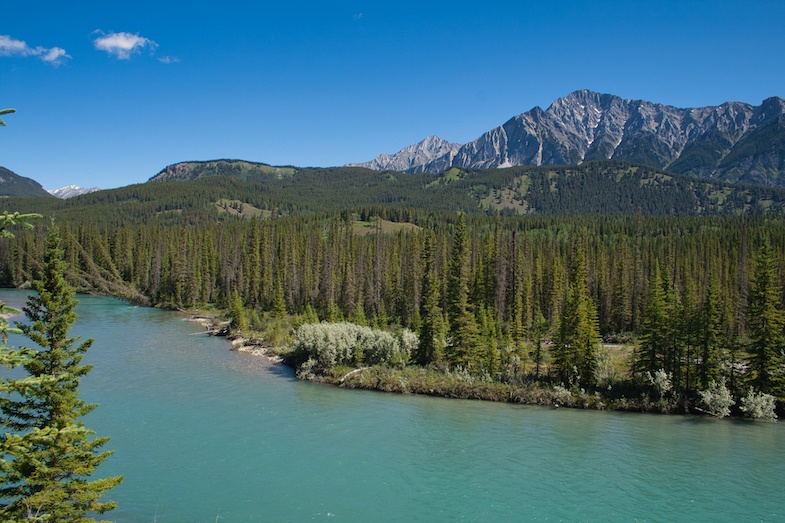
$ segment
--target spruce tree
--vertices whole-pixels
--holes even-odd
[[[538,307],[534,316],[534,321],[532,329],[532,333],[534,345],[530,355],[532,360],[535,365],[535,378],[539,380],[541,368],[544,362],[544,357],[542,344],[543,338],[548,332],[550,327],[546,319]]]
[[[751,372],[749,377],[751,385],[760,392],[774,394],[781,392],[783,377],[779,369],[785,344],[785,315],[780,307],[781,288],[777,280],[777,269],[776,260],[767,239],[762,246],[756,258],[754,275],[750,285],[748,300],[747,323],[751,344],[749,351]]]
[[[587,271],[582,250],[579,246],[576,250],[572,280],[569,284],[565,300],[564,311],[560,320],[560,328],[553,350],[556,370],[563,383],[567,383],[577,376],[577,384],[586,385],[595,385],[600,340],[597,319],[596,308],[589,295]]]
[[[674,282],[670,271],[666,268],[663,272],[662,282],[665,299],[665,315],[668,319],[663,328],[664,339],[663,352],[663,370],[672,376],[673,381],[677,387],[682,383],[685,341],[684,337],[686,313],[682,304],[680,293]]]
[[[719,280],[715,274],[710,274],[708,289],[701,313],[700,334],[701,365],[699,370],[702,390],[707,390],[711,382],[719,382],[720,378],[722,326]]]
[[[231,327],[236,330],[241,332],[247,329],[248,325],[245,312],[245,308],[242,299],[236,289],[232,291],[229,312],[231,320]]]
[[[33,286],[38,294],[30,297],[24,310],[29,324],[16,323],[24,335],[41,348],[3,349],[2,364],[23,367],[28,376],[16,379],[3,379],[0,401],[2,424],[7,431],[0,443],[0,521],[92,522],[91,513],[103,513],[116,507],[116,503],[99,501],[102,494],[122,481],[122,477],[91,479],[97,468],[112,452],[98,450],[108,441],[108,437],[89,438],[95,433],[86,428],[80,419],[96,407],[81,400],[78,391],[80,380],[92,368],[80,362],[93,341],[69,337],[68,332],[76,319],[74,292],[64,277],[66,268],[58,229],[54,225],[47,237],[43,268]]]
[[[639,344],[636,350],[633,365],[633,373],[641,377],[647,372],[653,374],[663,367],[663,351],[667,342],[666,333],[669,331],[665,292],[663,286],[659,265],[656,261],[649,281],[648,296],[644,314]]]
[[[469,283],[470,261],[465,215],[461,214],[456,225],[456,231],[453,250],[453,256],[450,267],[450,276],[448,284],[448,301],[449,341],[446,351],[447,360],[453,365],[467,369],[476,368],[478,363],[479,339],[478,325],[471,305],[469,301]]]
[[[441,337],[442,325],[442,312],[439,306],[440,296],[438,282],[433,269],[434,259],[432,239],[429,235],[425,241],[423,256],[425,264],[422,284],[423,300],[421,308],[421,324],[419,334],[419,344],[415,359],[416,363],[423,366],[435,362],[441,361],[444,357]]]
[[[0,111],[0,115],[9,114],[10,114],[15,112],[15,109],[3,109],[1,110]],[[6,124],[1,118],[0,121],[0,126],[6,126]]]

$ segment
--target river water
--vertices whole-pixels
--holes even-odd
[[[203,328],[175,313],[134,306],[111,298],[79,296],[78,321],[70,333],[96,339],[85,360],[95,366],[80,388],[83,399],[101,405],[84,420],[89,428],[112,438],[107,447],[116,451],[100,468],[100,476],[123,474],[126,481],[105,496],[119,502],[119,508],[104,517],[117,522],[269,522],[332,521],[336,522],[705,521],[785,521],[785,425],[679,416],[646,415],[532,407],[347,390],[295,380],[290,370],[250,355],[230,351],[224,339],[207,337]],[[0,298],[19,308],[25,299],[23,291],[3,291]],[[23,339],[13,338],[11,345],[25,344]]]

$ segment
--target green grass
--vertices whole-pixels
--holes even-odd
[[[225,213],[234,216],[242,217],[246,218],[255,217],[269,218],[272,214],[271,211],[260,209],[248,203],[237,200],[220,199],[214,203],[219,213]]]
[[[392,234],[402,231],[406,232],[421,229],[417,225],[406,222],[393,222],[386,220],[381,220],[381,228],[383,233],[388,234]],[[376,232],[377,225],[375,221],[358,221],[353,221],[353,234],[362,235],[372,234]]]

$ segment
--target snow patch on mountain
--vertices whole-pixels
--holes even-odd
[[[50,194],[58,198],[65,199],[71,198],[77,196],[94,192],[101,190],[99,187],[86,188],[76,185],[70,185],[57,189],[51,190],[47,190]]]

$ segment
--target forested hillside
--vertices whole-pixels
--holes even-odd
[[[364,207],[513,215],[518,214],[557,215],[609,214],[682,215],[781,213],[785,207],[785,189],[717,183],[671,175],[652,169],[620,162],[591,162],[578,166],[523,167],[485,170],[462,170],[454,168],[439,175],[380,172],[362,168],[280,168],[234,161],[216,161],[199,163],[177,164],[162,171],[173,175],[156,177],[161,180],[83,195],[64,201],[51,198],[24,200],[12,199],[6,203],[14,208],[31,209],[71,221],[88,220],[93,223],[122,224],[144,222],[177,223],[184,216],[191,222],[213,221],[222,217],[216,202],[227,200],[280,216],[299,214],[332,213]]]

